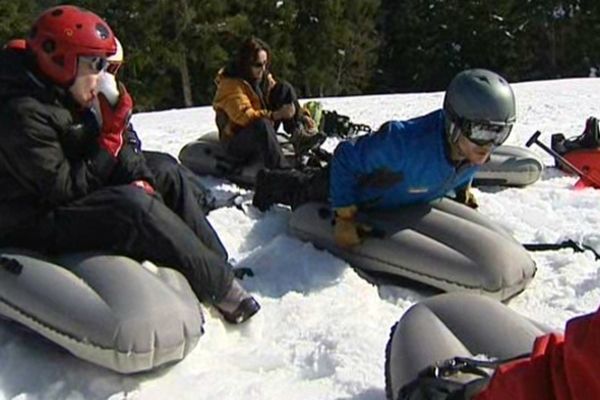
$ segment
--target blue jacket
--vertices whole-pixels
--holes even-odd
[[[365,208],[389,208],[418,203],[426,203],[442,197],[456,189],[468,185],[479,166],[468,163],[458,167],[449,159],[449,145],[446,138],[443,110],[438,110],[424,116],[405,121],[391,121],[383,125],[377,132],[340,143],[335,150],[331,165],[330,176],[330,198],[334,208],[356,205]]]

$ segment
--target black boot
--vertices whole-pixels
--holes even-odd
[[[312,201],[326,201],[327,197],[327,189],[325,184],[325,194],[323,194],[322,186],[315,177],[322,175],[324,172],[317,170],[302,171],[290,169],[292,170],[261,170],[257,175],[255,186],[255,193],[253,199],[253,205],[257,208],[262,211],[269,209],[272,205],[277,203],[287,205],[294,209],[305,203]]]
[[[300,156],[305,154],[311,150],[317,148],[325,141],[326,137],[324,134],[317,132],[308,132],[301,124],[292,134],[290,140],[293,146],[294,150],[296,156]]]
[[[569,151],[580,149],[596,149],[600,147],[600,128],[598,119],[594,117],[590,117],[586,120],[586,124],[583,132],[579,136],[563,140],[563,145],[564,151],[559,153],[563,154]],[[554,134],[552,138],[554,141],[554,136],[557,136],[557,141],[560,137]]]
[[[599,122],[597,118],[593,117],[589,117],[586,121],[586,125],[584,131],[580,136],[578,141],[581,148],[585,148],[594,149],[600,147],[600,131]]]
[[[220,302],[214,305],[226,321],[233,324],[239,324],[249,319],[260,310],[260,305],[239,283],[236,278],[234,279],[230,288],[225,297]]]

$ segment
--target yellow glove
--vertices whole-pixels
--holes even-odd
[[[360,244],[361,240],[358,234],[358,228],[354,220],[343,219],[336,216],[336,221],[334,229],[334,233],[335,243],[340,247],[345,248],[349,248]]]
[[[337,245],[343,248],[349,248],[357,245],[361,243],[361,234],[365,234],[373,230],[372,228],[364,224],[357,223],[354,218],[357,212],[357,207],[353,205],[346,207],[335,209],[336,218],[334,230],[334,238]]]
[[[473,209],[477,209],[479,205],[477,200],[475,196],[472,191],[470,186],[468,186],[463,189],[457,191],[455,200]]]

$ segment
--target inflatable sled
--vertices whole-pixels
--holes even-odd
[[[80,358],[121,373],[132,373],[151,369],[183,359],[195,346],[203,332],[203,320],[199,303],[183,275],[173,269],[158,268],[154,274],[129,258],[118,256],[83,254],[74,254],[62,256],[53,263],[37,254],[20,250],[4,249],[0,251],[0,316],[16,322],[36,332]]]
[[[479,358],[483,355],[488,359],[508,359],[529,353],[536,337],[546,334],[551,329],[520,315],[501,303],[481,296],[462,293],[453,293],[432,297],[411,307],[394,326],[386,348],[385,375],[387,400],[397,400],[401,389],[416,378],[421,371],[428,367],[456,357]],[[468,381],[479,376],[469,375],[461,377]]]
[[[491,154],[489,161],[482,165],[474,177],[473,182],[473,186],[489,186],[493,185],[522,187],[536,182],[540,177],[543,170],[543,163],[533,152],[526,148],[504,145],[496,148]]]
[[[257,175],[258,171],[264,168],[262,162],[257,160],[248,164],[243,164],[238,160],[229,155],[220,141],[218,137],[218,132],[209,132],[193,142],[189,143],[182,148],[178,156],[181,163],[198,175],[209,175],[226,178],[231,181],[244,186],[253,186]],[[281,140],[284,151],[284,155],[289,158],[293,158],[292,150],[287,146],[282,137],[278,136]]]
[[[184,146],[178,156],[181,163],[197,174],[223,177],[236,183],[246,186],[253,186],[257,172],[263,168],[262,163],[258,161],[240,167],[239,161],[227,154],[223,146],[219,141],[217,132],[211,132],[204,135],[197,140]],[[504,186],[525,186],[535,182],[540,176],[543,170],[543,164],[535,154],[527,149],[514,146],[499,146],[492,153],[489,161],[482,166],[475,176],[473,184],[477,186],[495,185]],[[292,159],[293,153],[284,144],[284,153]]]
[[[391,212],[370,212],[359,216],[359,220],[373,226],[380,237],[367,238],[358,246],[347,251],[335,246],[331,223],[332,215],[327,205],[316,203],[305,204],[294,211],[289,221],[291,233],[303,240],[310,241],[318,247],[328,250],[346,261],[351,265],[368,273],[374,272],[404,278],[445,291],[463,291],[481,294],[500,300],[507,300],[522,291],[533,277],[536,270],[535,264],[525,249],[500,227],[476,211],[449,199],[444,199],[431,204],[410,206]]]

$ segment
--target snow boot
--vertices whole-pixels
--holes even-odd
[[[218,303],[214,305],[226,321],[232,324],[239,324],[244,322],[250,318],[260,310],[260,305],[239,283],[236,278],[234,279],[230,288],[224,298]]]
[[[255,183],[255,192],[253,198],[252,204],[261,211],[266,211],[274,204],[278,203],[290,205],[295,193],[298,189],[296,186],[301,182],[297,175],[297,171],[293,170],[273,170],[263,169],[258,172]]]
[[[593,117],[589,117],[586,121],[586,125],[584,130],[582,134],[574,140],[578,143],[580,148],[593,149],[600,147],[600,133],[599,122],[597,118]]]
[[[561,155],[565,156],[568,153],[580,150],[596,150],[600,148],[600,131],[599,120],[594,117],[590,117],[586,120],[586,124],[584,130],[580,135],[566,139],[562,133],[556,133],[551,136],[551,148]],[[560,168],[561,166],[559,161],[555,159],[555,166]]]
[[[300,156],[320,146],[326,139],[325,135],[315,130],[310,132],[304,125],[305,124],[300,123],[294,131],[291,136],[290,141],[292,143],[294,150],[296,156]]]
[[[581,149],[596,149],[600,147],[600,128],[598,119],[594,117],[590,117],[586,120],[586,124],[583,132],[578,136],[567,139],[561,134],[556,134],[552,135],[552,148],[558,152],[563,154],[569,151]]]
[[[261,170],[257,175],[253,200],[253,205],[261,211],[266,211],[274,204],[278,203],[287,205],[294,209],[305,203],[312,201],[319,201],[326,202],[328,195],[328,169],[320,168],[306,168],[303,170]]]

